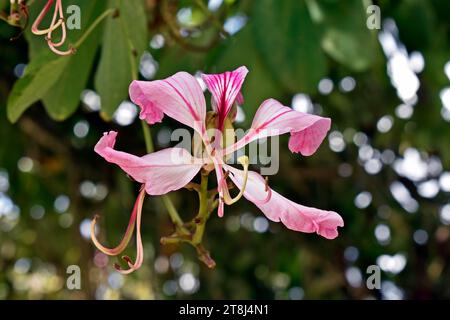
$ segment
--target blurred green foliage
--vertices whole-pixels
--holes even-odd
[[[43,38],[32,35],[28,29],[20,40],[9,41],[19,30],[0,22],[0,299],[37,298],[266,298],[450,298],[449,248],[450,216],[443,208],[449,201],[448,181],[443,178],[450,170],[449,115],[442,92],[450,83],[443,68],[450,59],[448,14],[450,2],[436,0],[370,1],[348,0],[233,0],[217,1],[189,0],[124,0],[98,1],[66,0],[63,5],[78,4],[82,13],[82,30],[69,30],[69,43],[75,43],[98,16],[108,8],[118,8],[118,17],[108,17],[70,57],[59,57],[50,52]],[[209,270],[197,261],[195,252],[190,247],[160,246],[159,238],[171,234],[172,226],[159,197],[147,197],[143,221],[143,233],[146,259],[142,270],[124,278],[112,271],[113,259],[102,256],[82,234],[95,212],[102,215],[100,235],[110,245],[119,242],[139,188],[117,168],[108,164],[92,151],[102,132],[113,129],[119,131],[118,148],[134,154],[145,154],[145,145],[138,120],[127,126],[120,126],[114,114],[121,102],[128,99],[128,85],[138,71],[140,79],[160,79],[179,71],[214,73],[232,69],[245,64],[251,70],[243,87],[245,120],[237,126],[247,127],[263,99],[276,98],[285,104],[330,117],[333,121],[332,132],[315,155],[305,158],[288,152],[286,136],[281,141],[280,172],[269,181],[273,188],[298,203],[339,212],[344,218],[345,226],[336,240],[330,241],[316,235],[295,233],[271,222],[267,232],[256,232],[254,226],[262,215],[252,204],[242,201],[226,209],[224,219],[212,216],[206,229],[206,243],[217,263],[216,270]],[[423,57],[424,69],[414,72],[421,84],[414,97],[404,98],[393,84],[392,57],[386,37],[393,40],[397,51],[411,61],[414,53]],[[170,195],[186,221],[197,211],[196,195],[184,189]],[[168,146],[167,134],[180,125],[165,118],[163,123],[151,127],[157,149]],[[383,290],[370,291],[365,287],[366,267],[378,263],[382,268]],[[72,291],[65,288],[66,266],[78,264],[82,271],[82,290]],[[372,4],[381,7],[382,30],[370,30],[366,27],[367,7]],[[396,200],[393,184],[401,183],[417,204],[416,211]],[[416,149],[419,155],[406,172],[398,167]],[[44,1],[30,2],[30,22],[38,14]],[[143,54],[157,73],[143,70]],[[100,96],[101,112],[93,111],[92,104]],[[9,0],[1,0],[0,9],[7,12]],[[430,197],[430,186],[438,183],[438,191]],[[215,10],[206,9],[215,2],[221,5]],[[397,270],[386,266],[400,266],[404,260],[405,266]],[[412,110],[408,117],[400,110]]]

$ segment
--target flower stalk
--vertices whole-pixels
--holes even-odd
[[[192,245],[199,245],[202,241],[206,223],[211,213],[208,209],[208,173],[201,172],[201,180],[200,191],[198,192],[199,196],[199,211],[197,215],[194,220],[196,227],[195,232],[192,239]]]

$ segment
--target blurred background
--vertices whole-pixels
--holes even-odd
[[[43,37],[33,36],[28,29],[18,40],[9,40],[21,31],[0,20],[0,299],[328,299],[367,299],[450,298],[450,85],[449,0],[361,1],[303,0],[128,0],[102,1],[64,0],[64,8],[76,3],[81,9],[81,30],[69,30],[69,43],[74,43],[107,7],[120,9],[120,17],[104,19],[73,56],[62,58],[50,53]],[[146,197],[143,216],[144,266],[127,277],[115,272],[111,265],[118,260],[99,253],[89,239],[89,224],[95,213],[101,214],[99,236],[108,245],[119,243],[139,188],[120,169],[94,154],[93,147],[105,130],[119,130],[118,148],[133,154],[146,154],[137,107],[128,100],[127,88],[135,70],[142,80],[160,79],[183,69],[193,74],[229,71],[243,64],[251,70],[243,87],[245,103],[240,107],[235,125],[246,129],[262,100],[272,97],[297,110],[332,118],[330,133],[316,154],[307,158],[289,153],[286,136],[281,139],[280,171],[270,179],[271,187],[297,203],[339,212],[346,222],[337,239],[330,241],[313,234],[296,233],[266,219],[254,205],[244,200],[226,209],[223,219],[213,213],[208,223],[204,242],[218,266],[211,271],[198,260],[192,246],[161,246],[158,240],[174,231],[166,210],[159,197]],[[197,194],[183,190],[169,194],[182,217],[189,221],[198,208]],[[168,118],[151,128],[156,150],[175,144],[170,139],[172,130],[181,126]],[[82,290],[68,290],[66,269],[70,264],[81,267]],[[366,268],[376,264],[381,270],[381,290],[366,289]],[[31,23],[47,1],[28,1]],[[9,14],[9,0],[0,0],[0,10]],[[134,258],[134,241],[126,251]],[[378,23],[381,29],[368,29]]]

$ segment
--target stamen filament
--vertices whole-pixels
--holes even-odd
[[[143,246],[142,242],[141,233],[141,221],[143,201],[145,197],[145,190],[143,187],[138,199],[137,215],[137,219],[136,223],[137,225],[136,230],[137,228],[136,235],[136,245],[137,249],[136,260],[134,264],[131,258],[127,256],[123,256],[122,259],[128,263],[129,269],[116,268],[119,273],[125,274],[129,274],[136,270],[140,268],[143,262],[144,256]]]
[[[52,43],[54,47],[58,47],[65,43],[66,37],[66,33],[67,35],[66,29],[66,25],[63,19],[62,18],[58,21],[63,21],[63,23],[61,25],[61,37],[60,41],[56,43],[54,42],[52,42]],[[52,33],[54,29],[48,33],[47,40],[52,40]]]
[[[33,34],[38,35],[44,35],[57,29],[63,22],[63,20],[61,19],[53,25],[52,24],[49,28],[41,30],[37,29],[36,28],[32,29]]]
[[[66,51],[62,51],[56,48],[50,40],[47,41],[50,49],[56,54],[61,56],[70,55],[76,52],[76,49],[72,47],[71,47],[67,50]]]
[[[66,26],[64,18],[64,14],[62,4],[63,3],[59,0],[58,1],[56,5],[54,13],[51,24],[52,26],[56,24],[60,23],[61,27],[61,31],[62,33],[60,42],[56,43],[52,42],[54,47],[58,47],[62,45],[65,42],[66,38]],[[51,29],[48,33],[48,39],[52,40],[52,32],[57,29],[53,27],[51,27]],[[59,13],[59,17],[58,21],[56,21],[57,17]]]
[[[108,248],[102,245],[98,240],[95,234],[95,228],[98,217],[99,216],[95,216],[91,224],[91,238],[94,244],[97,248],[99,250],[105,254],[112,256],[116,256],[123,252],[131,239],[135,226],[139,208],[139,203],[142,202],[145,194],[145,188],[140,193],[137,199],[130,217],[129,223],[126,230],[124,235],[119,245],[114,248]]]
[[[239,200],[244,194],[248,179],[249,167],[249,158],[246,156],[242,156],[237,159],[239,163],[243,166],[244,170],[244,178],[242,187],[239,193],[236,197],[232,198],[231,197],[229,193],[228,188],[224,188],[224,194],[223,199],[226,204],[229,205],[233,204]],[[225,180],[228,175],[229,174],[225,174],[224,178]]]
[[[36,19],[32,26],[31,30],[33,34],[39,35],[43,35],[48,33],[57,28],[62,22],[58,21],[58,25],[54,25],[55,22],[53,21],[52,22],[50,27],[46,29],[42,30],[38,28],[44,18],[47,14],[53,4],[54,0],[48,0],[46,4]],[[54,15],[53,14],[53,19],[54,20],[58,12],[58,2],[55,6]],[[60,0],[57,1],[60,2]]]

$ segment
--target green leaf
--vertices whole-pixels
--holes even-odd
[[[320,47],[319,33],[309,15],[305,4],[301,1],[288,0],[284,1],[272,0],[261,0],[254,5],[253,31],[256,44],[273,75],[282,85],[292,92],[304,91],[311,92],[316,90],[318,81],[326,75],[326,59]]]
[[[128,88],[131,81],[137,77],[138,63],[138,59],[144,51],[148,43],[147,21],[145,13],[144,2],[141,0],[129,0],[125,1],[113,0],[109,0],[109,7],[114,8],[119,8],[119,16],[115,18],[108,18],[105,28],[102,43],[103,43],[100,63],[95,78],[95,86],[101,98],[102,106],[102,113],[106,118],[110,118],[120,103],[128,97]]]
[[[81,93],[86,87],[87,82],[94,60],[95,54],[97,50],[99,42],[98,43],[99,38],[91,35],[81,47],[78,51],[70,60],[67,64],[64,72],[57,81],[43,98],[44,107],[49,115],[55,120],[63,120],[70,116],[77,108],[80,102],[80,97]]]
[[[59,78],[70,61],[70,57],[61,57],[55,60],[50,52],[44,52],[39,56],[35,57],[26,68],[24,76],[16,82],[9,96],[7,104],[7,113],[8,117],[11,122],[16,122],[21,115],[28,107],[42,98]]]
[[[121,18],[120,22],[125,34],[130,40],[130,44],[137,53],[134,55],[140,56],[148,46],[148,39],[149,41],[148,30],[146,12],[145,0],[129,0],[125,1],[121,0],[120,3],[119,12]]]
[[[362,0],[332,1],[324,1],[308,0],[307,4],[311,14],[317,24],[323,28],[324,33],[321,42],[323,50],[338,62],[355,71],[362,71],[368,68],[374,59],[374,54],[376,51],[374,34],[367,28],[366,22],[367,18],[366,9]]]
[[[399,30],[399,36],[402,41],[409,50],[417,50],[422,51],[427,50],[439,35],[436,25],[435,12],[434,13],[430,2],[414,0],[402,2],[396,9],[394,17]],[[449,11],[445,11],[444,3],[448,5],[449,1],[441,1],[441,5],[444,13],[448,16]],[[444,39],[444,41],[448,41],[448,34]],[[436,13],[441,12],[437,10]]]

